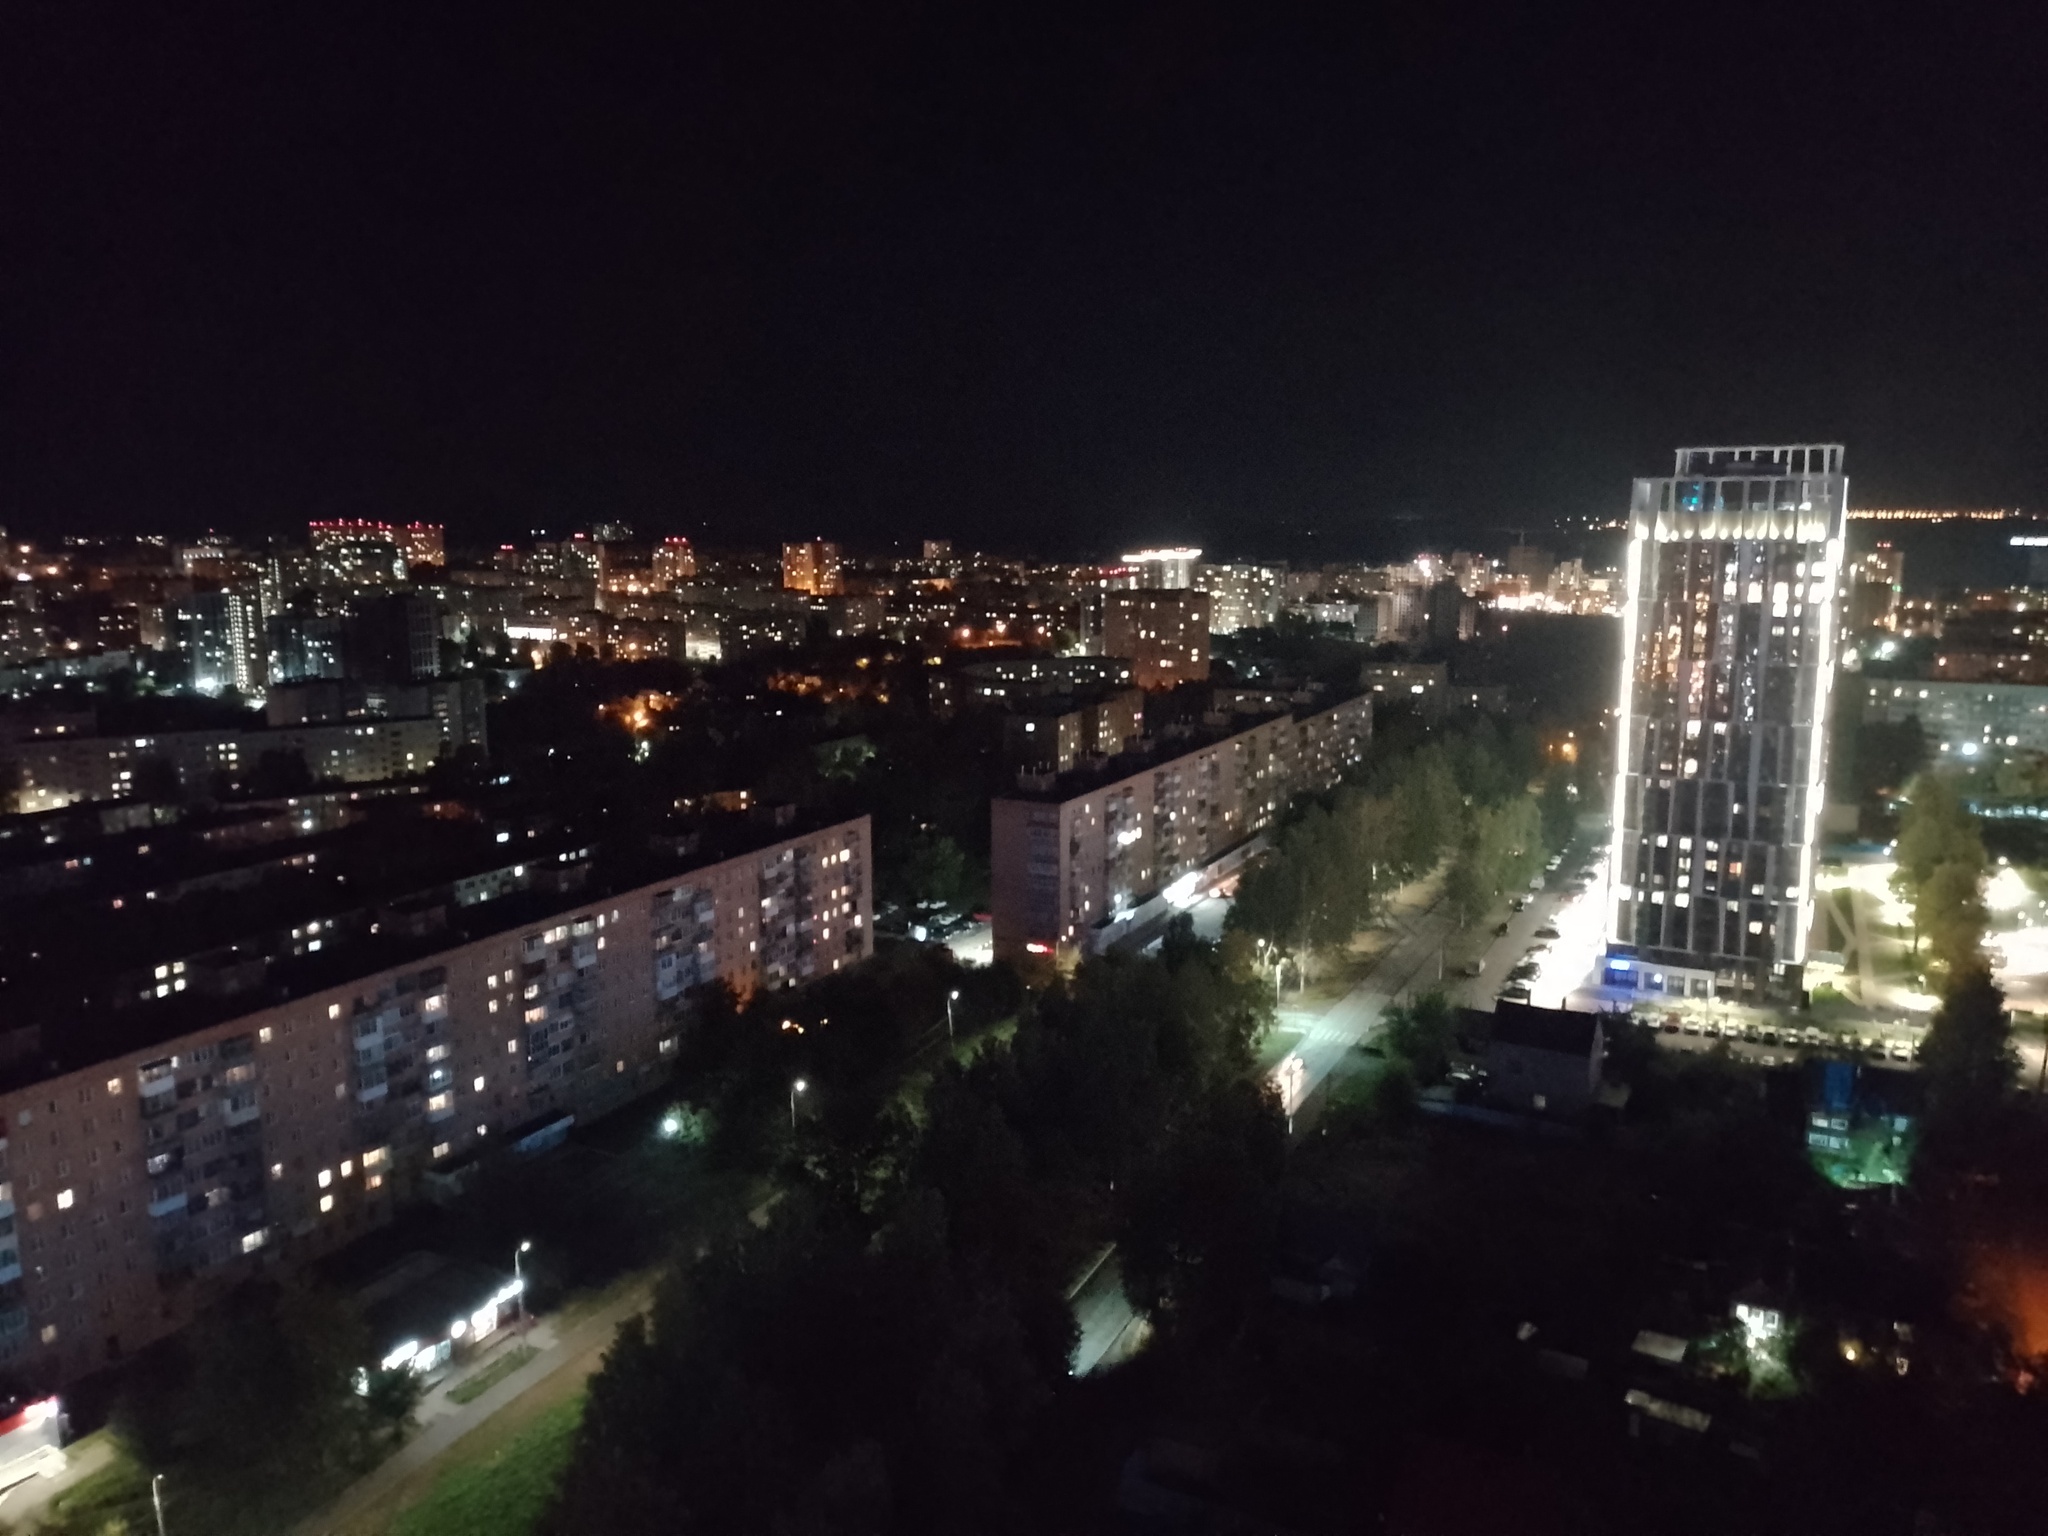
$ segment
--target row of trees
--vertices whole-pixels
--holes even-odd
[[[1010,1040],[985,1039],[970,1066],[947,1065],[924,1087],[855,1115],[800,1118],[794,1158],[769,1224],[677,1267],[662,1283],[648,1324],[628,1327],[592,1386],[589,1411],[550,1529],[630,1533],[683,1530],[1008,1531],[1055,1528],[1064,1462],[1034,1459],[1066,1382],[1076,1334],[1065,1292],[1107,1243],[1116,1243],[1128,1288],[1171,1337],[1227,1328],[1263,1257],[1285,1132],[1256,1066],[1252,1047],[1271,1005],[1239,942],[1206,947],[1180,929],[1156,958],[1091,961],[1066,985],[1028,1002]],[[895,1149],[886,1160],[864,1155],[880,1139]],[[862,1178],[834,1174],[858,1161]]]
[[[1343,786],[1327,799],[1309,803],[1278,832],[1274,851],[1243,876],[1229,922],[1275,962],[1294,960],[1305,982],[1314,963],[1344,950],[1359,931],[1378,919],[1391,892],[1449,859],[1445,892],[1462,924],[1477,920],[1504,891],[1524,884],[1543,864],[1546,844],[1559,847],[1568,838],[1576,812],[1572,783],[1562,768],[1546,775],[1541,796],[1528,792],[1534,765],[1524,743],[1503,739],[1483,723],[1446,741],[1428,742],[1382,760],[1363,784]]]

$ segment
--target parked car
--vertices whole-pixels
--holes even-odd
[[[1554,940],[1560,938],[1560,933],[1553,925],[1546,923],[1535,930],[1534,938],[1545,940]]]
[[[1541,891],[1544,887],[1544,878],[1539,874],[1531,877],[1527,888],[1533,893]]]
[[[1679,1025],[1675,1017],[1666,1016],[1662,1025],[1662,1032],[1666,1034],[1676,1034],[1679,1029]]]
[[[1511,980],[1526,980],[1531,979],[1537,975],[1540,969],[1536,963],[1526,960],[1514,966],[1508,973]]]
[[[1461,968],[1462,974],[1468,977],[1478,977],[1483,973],[1485,966],[1484,956],[1469,961]]]
[[[1912,1048],[1909,1042],[1899,1039],[1892,1039],[1887,1046],[1887,1053],[1890,1059],[1897,1061],[1910,1061],[1913,1055]]]
[[[1493,933],[1497,937],[1505,936],[1508,932],[1510,926],[1508,922],[1504,921],[1495,926]]]
[[[1766,1027],[1762,1031],[1762,1040],[1764,1044],[1775,1046],[1779,1043],[1779,1034],[1775,1028]]]
[[[1754,1042],[1760,1041],[1762,1037],[1761,1027],[1753,1023],[1742,1025],[1742,1037],[1745,1041]]]
[[[1526,1003],[1530,1001],[1530,991],[1526,985],[1516,984],[1511,984],[1503,989],[1498,995],[1500,999]]]

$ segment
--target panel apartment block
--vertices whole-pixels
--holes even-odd
[[[1106,656],[1130,660],[1135,685],[1147,690],[1172,688],[1186,682],[1206,680],[1209,674],[1210,595],[1194,590],[1110,591],[1103,596],[1102,652]]]
[[[1106,948],[1199,880],[1203,869],[1273,824],[1294,793],[1329,788],[1370,749],[1371,700],[1360,697],[1303,718],[1280,714],[1203,746],[1143,766],[1066,776],[991,802],[993,940],[996,957],[1021,964],[1070,963]]]
[[[1633,492],[1618,721],[1607,982],[1693,996],[1783,994],[1799,989],[1811,914],[1813,847],[1820,823],[1847,488],[1839,444],[1679,450],[1671,477],[1636,480]]]
[[[828,974],[868,957],[873,949],[870,826],[865,816],[578,904],[471,941],[0,1094],[0,1367],[37,1386],[59,1385],[177,1329],[205,1302],[260,1265],[297,1265],[382,1224],[433,1180],[537,1122],[601,1112],[660,1083],[690,988],[720,978],[742,993]]]
[[[7,749],[20,770],[19,807],[25,811],[42,811],[86,801],[120,799],[133,795],[137,771],[146,760],[165,760],[190,790],[201,791],[216,771],[236,775],[253,769],[267,751],[298,752],[315,778],[360,784],[425,772],[442,754],[447,737],[443,722],[436,717],[290,726],[264,730],[201,730],[122,736],[35,737]]]

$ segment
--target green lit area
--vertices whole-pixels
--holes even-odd
[[[1904,1184],[1912,1164],[1914,1134],[1910,1117],[1898,1115],[1854,1115],[1816,1110],[1809,1114],[1806,1140],[1809,1157],[1818,1171],[1838,1187],[1851,1190]]]

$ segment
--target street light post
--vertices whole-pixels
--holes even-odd
[[[532,1248],[531,1240],[522,1239],[515,1249],[515,1293],[520,1331],[524,1333],[527,1320],[527,1313],[524,1302],[522,1256]]]
[[[163,1473],[154,1474],[151,1480],[151,1493],[155,1519],[158,1536],[165,1536],[165,1525],[161,1494],[161,1485],[163,1481]]]
[[[793,1134],[797,1127],[797,1099],[807,1088],[806,1081],[800,1078],[793,1081],[789,1098],[791,1126]]]
[[[960,997],[959,989],[953,989],[948,992],[946,1003],[946,1013],[949,1042],[955,1037],[955,1029],[953,1003]]]

